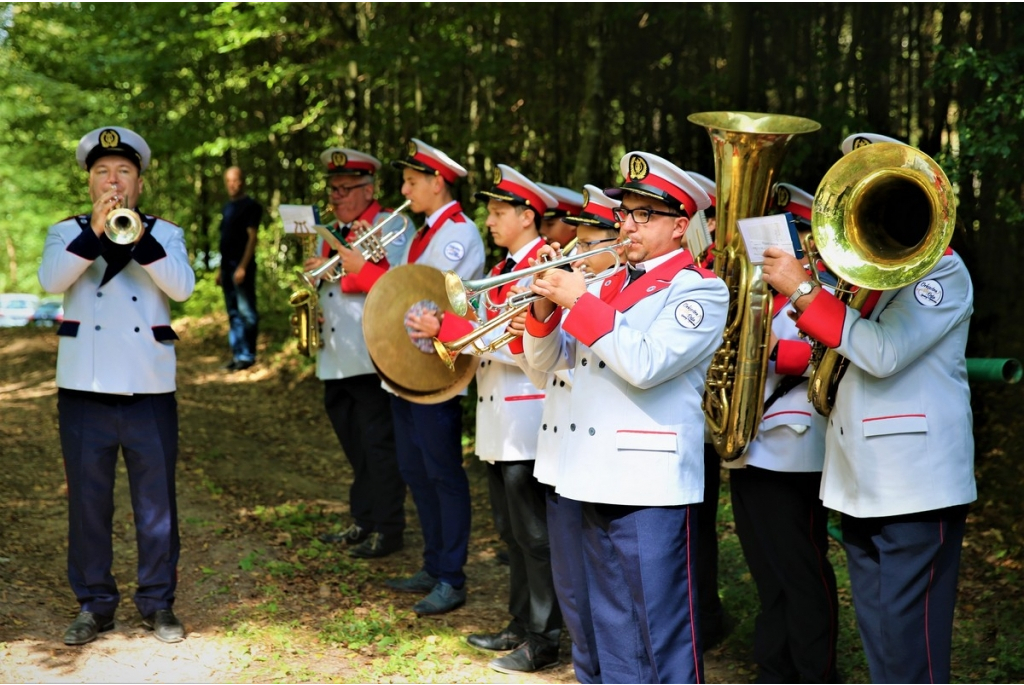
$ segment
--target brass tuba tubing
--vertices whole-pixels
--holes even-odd
[[[750,264],[738,225],[740,219],[761,216],[765,213],[774,178],[781,166],[788,144],[794,136],[819,130],[819,123],[801,117],[745,112],[704,112],[689,115],[688,121],[706,128],[712,143],[716,169],[717,219],[714,254],[714,271],[729,286],[730,302],[722,345],[716,352],[709,367],[703,406],[711,440],[720,456],[727,461],[737,459],[756,436],[762,415],[772,319],[772,299],[761,276],[761,267]]]

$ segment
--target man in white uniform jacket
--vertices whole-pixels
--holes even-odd
[[[529,362],[542,370],[574,369],[569,432],[564,436],[557,483],[559,495],[583,502],[583,538],[592,613],[603,682],[702,682],[703,661],[696,623],[690,506],[703,498],[703,415],[701,404],[707,368],[722,338],[728,303],[728,287],[711,273],[698,268],[680,245],[693,215],[710,204],[707,194],[678,167],[648,152],[629,152],[620,163],[624,184],[606,193],[622,196],[622,205],[614,210],[624,237],[634,241],[624,251],[632,271],[628,282],[626,270],[592,285],[588,293],[581,273],[549,272],[531,288],[548,299],[536,303],[528,319],[524,345]]]
[[[810,282],[798,261],[773,248],[765,252],[764,279],[784,296],[805,292],[794,300],[799,330],[849,359],[849,367],[840,382],[826,432],[826,449],[821,491],[824,506],[840,511],[857,619],[873,682],[950,682],[951,638],[959,561],[968,504],[977,498],[973,466],[974,446],[965,350],[973,304],[973,285],[963,261],[950,248],[923,280],[899,289],[873,293],[860,312]],[[856,145],[871,144],[879,137],[859,133],[843,143],[846,154]]]
[[[59,424],[68,488],[69,512],[68,576],[82,610],[63,636],[66,645],[83,645],[112,628],[120,596],[111,570],[112,548],[113,487],[118,449],[123,452],[129,477],[138,547],[138,586],[134,599],[145,625],[162,641],[175,642],[184,638],[183,626],[173,614],[179,544],[174,475],[178,443],[174,345],[177,336],[171,328],[169,300],[183,301],[191,295],[195,284],[181,229],[165,220],[138,212],[137,201],[142,189],[142,174],[150,160],[150,148],[139,135],[125,128],[107,127],[87,133],[78,144],[77,161],[87,171],[92,214],[71,217],[49,228],[38,278],[46,292],[64,294],[65,319],[60,327],[57,372]],[[143,229],[129,244],[115,244],[104,232],[107,216],[116,206],[135,210]]]

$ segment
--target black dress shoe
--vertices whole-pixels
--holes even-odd
[[[83,645],[95,640],[99,633],[110,631],[114,628],[114,617],[105,616],[82,610],[64,633],[63,642],[67,645]]]
[[[383,557],[403,549],[404,543],[402,534],[385,535],[378,532],[372,532],[363,542],[349,551],[349,556],[357,558],[376,558]]]
[[[227,364],[220,366],[221,370],[230,371],[234,371],[238,369],[238,362],[233,360]]]
[[[361,543],[369,537],[370,532],[357,524],[352,524],[347,528],[337,533],[327,533],[319,535],[318,538],[321,542],[330,543],[336,543],[343,542],[347,544],[356,544]]]
[[[483,649],[495,651],[505,651],[512,650],[518,647],[526,641],[526,636],[510,626],[497,633],[485,634],[472,634],[467,638],[467,642],[471,645]]]
[[[559,663],[558,644],[542,644],[531,640],[527,640],[510,653],[494,659],[488,664],[493,670],[508,674],[532,673],[555,666]]]
[[[170,609],[161,609],[148,616],[143,618],[143,626],[154,631],[154,637],[163,642],[170,643],[178,642],[184,639],[184,628],[181,622],[178,620]]]

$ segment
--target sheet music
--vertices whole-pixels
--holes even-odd
[[[791,255],[798,256],[794,247],[794,238],[788,216],[783,214],[769,216],[745,218],[738,221],[738,226],[744,241],[751,264],[758,265],[763,263],[763,253],[770,247],[777,247]]]
[[[696,220],[691,221],[685,237],[685,241],[688,249],[692,257],[696,260],[706,251],[712,240],[704,212],[702,210],[697,212]]]
[[[318,223],[316,218],[315,207],[307,205],[297,205],[281,204],[278,208],[279,214],[284,225],[284,233],[291,234],[307,235],[316,233],[315,227]]]

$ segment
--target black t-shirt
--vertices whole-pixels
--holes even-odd
[[[222,212],[220,249],[222,261],[234,263],[238,263],[244,255],[248,237],[247,228],[258,228],[262,217],[263,209],[261,205],[250,197],[246,196],[236,200],[230,201],[224,205]]]

